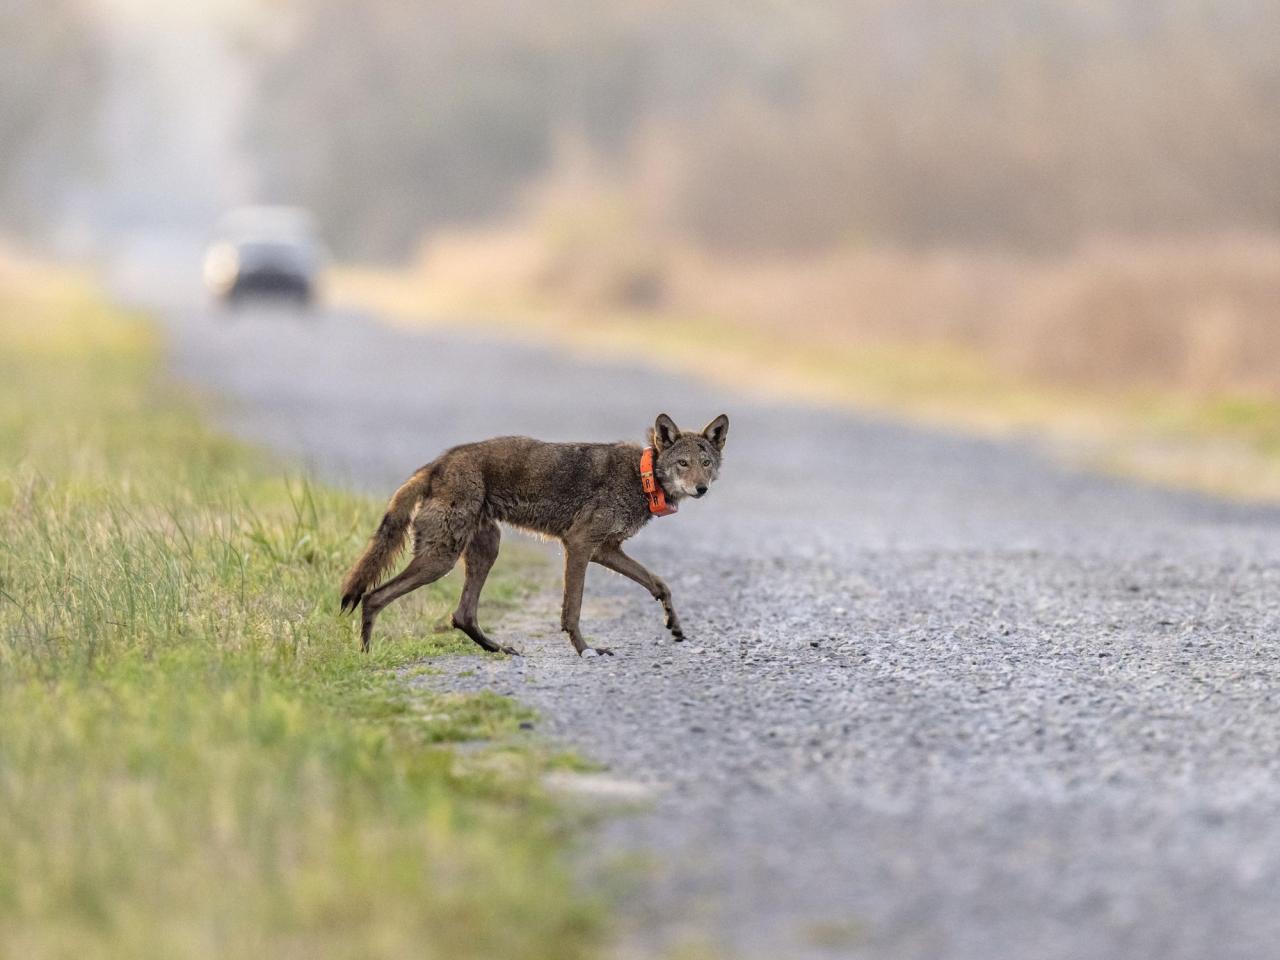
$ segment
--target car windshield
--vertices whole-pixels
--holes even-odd
[[[288,240],[278,239],[245,241],[235,244],[241,263],[258,263],[263,262],[297,264],[309,264],[314,256],[311,247],[305,243]]]

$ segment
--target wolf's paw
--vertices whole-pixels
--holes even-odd
[[[674,642],[683,642],[686,638],[682,630],[678,627],[671,630],[672,638]]]
[[[613,651],[605,647],[586,647],[580,654],[581,657],[614,656]]]
[[[514,656],[518,657],[522,656],[521,651],[509,645],[501,644],[500,643],[498,651],[509,656]]]

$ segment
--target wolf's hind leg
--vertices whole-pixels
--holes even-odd
[[[498,555],[501,535],[498,525],[491,521],[478,528],[463,554],[465,573],[465,582],[457,608],[452,617],[452,625],[466,634],[483,649],[490,652],[499,652],[511,655],[519,655],[519,651],[509,646],[497,643],[485,635],[478,624],[477,615],[479,598],[487,577]]]
[[[378,614],[393,601],[446,575],[457,562],[458,552],[437,550],[416,555],[401,573],[363,597],[361,645],[363,651],[369,652],[373,625]]]
[[[665,625],[670,631],[675,641],[679,642],[685,639],[682,629],[672,603],[670,591],[663,580],[624,552],[619,544],[608,544],[601,547],[592,558],[597,563],[634,581],[647,589],[655,599],[661,602],[666,616]]]

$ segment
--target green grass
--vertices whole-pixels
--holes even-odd
[[[335,616],[337,581],[375,524],[383,504],[314,485],[204,428],[196,405],[157,374],[158,344],[145,321],[107,309],[87,286],[60,275],[0,274],[0,956],[8,958],[418,957],[571,959],[592,954],[600,936],[594,905],[573,889],[565,857],[572,835],[564,816],[538,789],[539,774],[567,761],[510,735],[528,715],[517,703],[495,696],[451,697],[408,691],[400,675],[425,657],[475,649],[443,626],[458,584],[438,583],[382,617],[372,656],[358,654],[352,624]],[[488,616],[520,598],[539,573],[534,561],[507,553],[486,594]],[[495,737],[499,746],[458,755],[450,742]]]

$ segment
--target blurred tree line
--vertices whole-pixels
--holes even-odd
[[[49,207],[60,199],[59,191],[92,166],[95,115],[101,88],[103,58],[95,23],[81,0],[3,0],[0,4],[0,232],[14,234],[37,232],[47,222]]]
[[[1222,229],[1280,229],[1280,4],[1272,0],[819,0],[575,0],[432,2],[417,0],[296,0],[284,38],[267,53],[251,128],[270,192],[312,205],[343,252],[379,256],[403,255],[433,225],[490,219],[508,213],[530,184],[553,174],[566,142],[584,144],[628,196],[664,227],[714,249],[770,254],[869,242],[918,247],[959,244],[1038,251],[1063,248],[1090,234],[1184,234]]]

